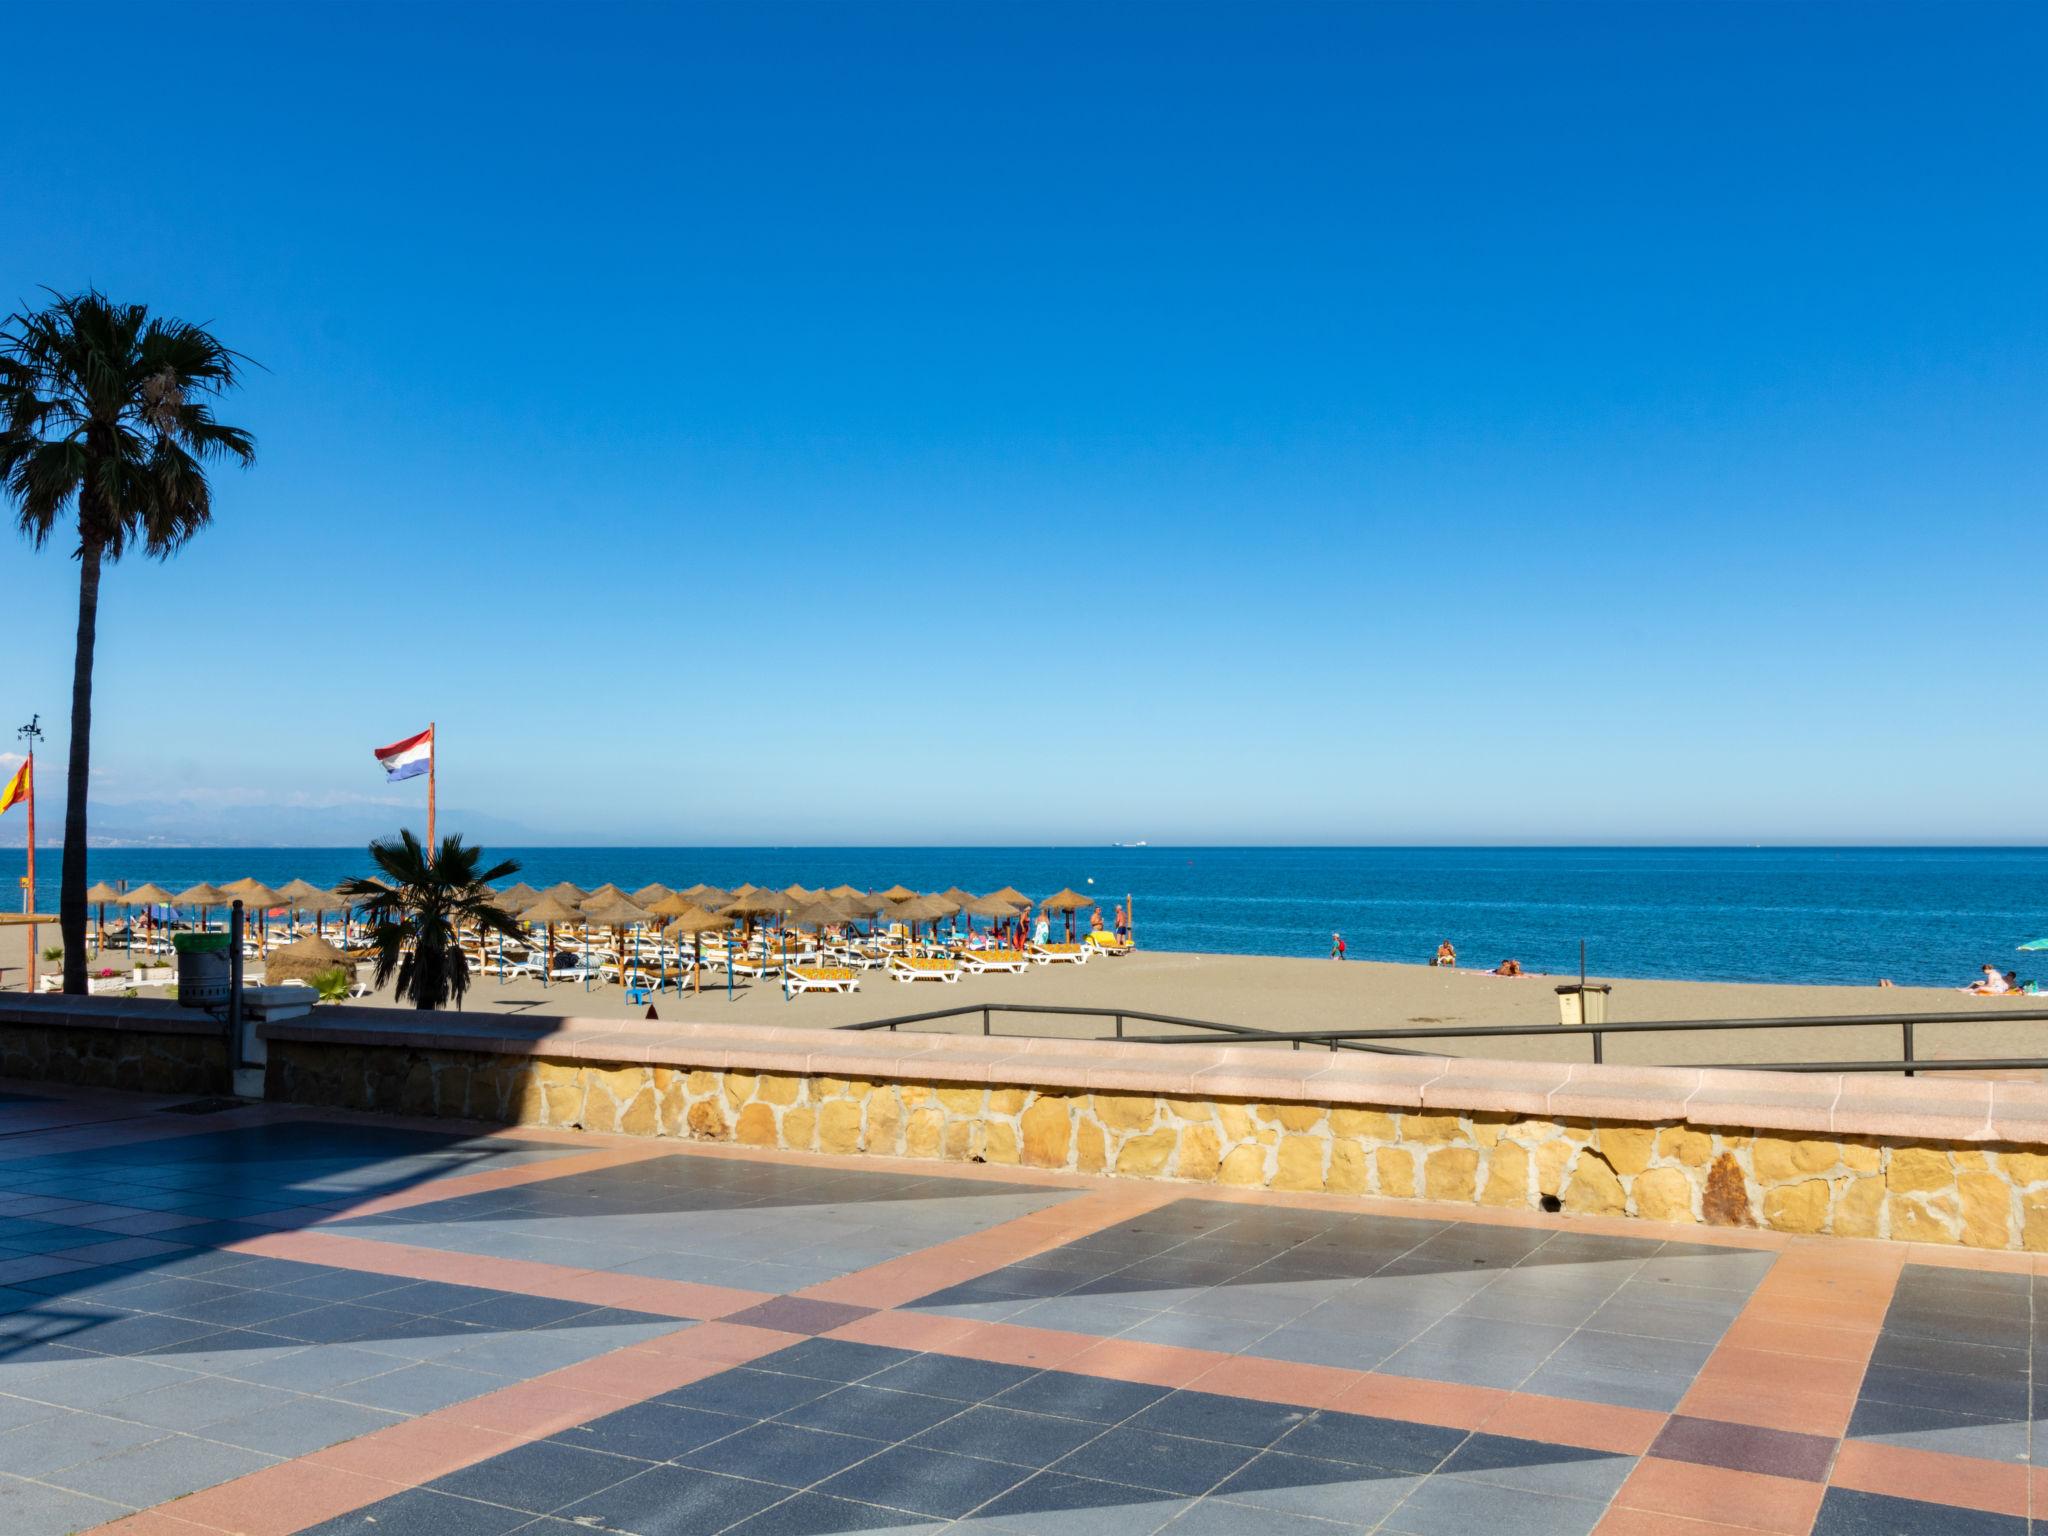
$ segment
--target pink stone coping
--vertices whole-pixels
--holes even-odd
[[[1155,1044],[1028,1037],[834,1031],[776,1026],[580,1018],[472,1018],[456,1012],[413,1013],[328,1006],[304,1017],[259,1025],[265,1040],[398,1049],[424,1049],[664,1067],[1221,1099],[1303,1102],[1640,1123],[1676,1122],[1803,1134],[1864,1135],[1970,1142],[2048,1143],[2048,1085],[1951,1078],[1570,1064],[1424,1055],[1384,1056],[1211,1043]],[[64,1027],[204,1030],[213,1022],[158,1003],[124,999],[43,997],[0,1005],[0,1021]]]
[[[20,994],[0,998],[0,1027],[99,1029],[119,1032],[224,1037],[227,1024],[196,1008],[187,1008],[159,999],[133,999],[107,996],[69,997],[58,994],[33,995]]]

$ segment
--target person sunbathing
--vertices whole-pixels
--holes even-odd
[[[2004,995],[2012,990],[2011,978],[1998,972],[1993,964],[1986,964],[1981,967],[1983,978],[1964,989],[1970,993],[1977,995]]]
[[[1431,965],[1436,966],[1456,967],[1457,957],[1455,949],[1452,943],[1447,940],[1440,944]]]
[[[1517,959],[1510,958],[1502,961],[1499,966],[1494,969],[1493,974],[1504,977],[1519,977],[1525,974],[1521,965]]]

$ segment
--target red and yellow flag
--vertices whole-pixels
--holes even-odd
[[[4,812],[18,802],[25,801],[30,797],[32,785],[32,761],[25,761],[20,768],[0,791],[0,814]]]

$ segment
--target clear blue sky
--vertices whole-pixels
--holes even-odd
[[[387,796],[367,749],[441,721],[444,804],[556,837],[637,842],[2044,840],[2047,385],[2048,7],[797,5],[739,6],[35,6],[9,16],[13,56],[72,60],[87,26],[109,50],[91,68],[14,69],[0,108],[0,299],[89,284],[204,322],[265,366],[222,411],[259,435],[259,467],[220,480],[216,527],[168,567],[121,567],[103,594],[94,803],[105,826],[260,830]],[[62,762],[76,567],[0,539],[0,593],[15,640],[0,691],[6,725],[40,708]]]

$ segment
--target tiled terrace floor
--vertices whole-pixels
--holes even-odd
[[[896,1532],[1337,1536],[1355,1532],[1673,1535],[2028,1532],[2048,1528],[2048,1484],[2032,1469],[2037,1265],[2033,1258],[1311,1197],[1226,1196],[1164,1185],[523,1132],[482,1133],[280,1109],[180,1116],[158,1099],[0,1086],[0,1532],[404,1536]]]

